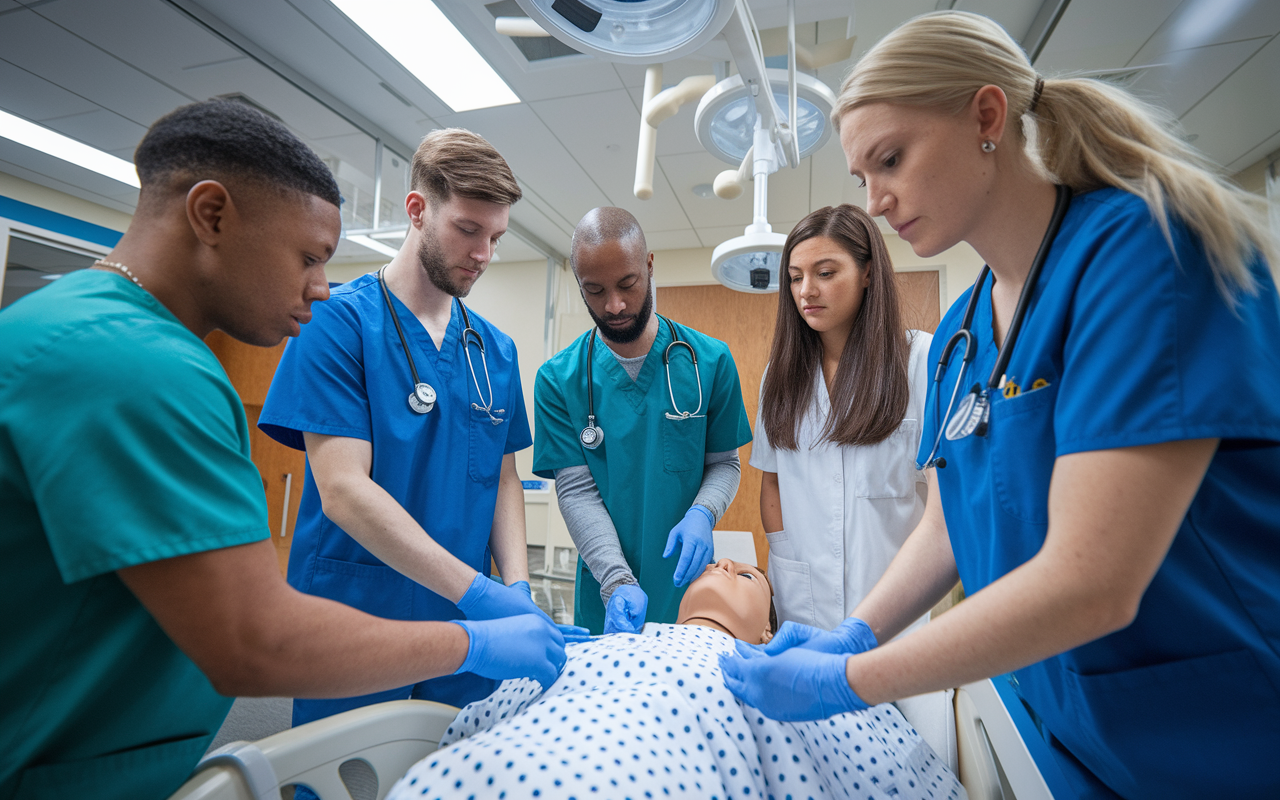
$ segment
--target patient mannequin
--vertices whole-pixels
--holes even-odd
[[[734,638],[757,645],[772,637],[772,588],[761,569],[724,559],[710,565],[687,587],[675,624],[648,623],[640,633],[616,633],[566,645],[567,665],[550,688],[526,679],[506,681],[489,697],[463,708],[440,740],[440,749],[413,766],[389,793],[387,800],[448,800],[459,796],[484,800],[566,800],[588,796],[685,798],[793,796],[856,797],[877,800],[961,800],[965,795],[957,780],[891,704],[816,722],[791,723],[772,720],[743,706],[727,689],[719,669],[719,653],[734,652]]]
[[[772,598],[772,587],[764,572],[752,565],[727,559],[721,559],[707,566],[701,575],[689,585],[678,609],[677,624],[710,627],[752,644],[763,644],[769,641],[777,624]]]

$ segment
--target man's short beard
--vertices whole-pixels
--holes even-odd
[[[588,311],[603,337],[617,344],[626,344],[636,341],[644,333],[653,312],[654,298],[653,282],[648,281],[645,298],[640,309],[631,325],[622,329],[614,329],[607,325],[608,318],[616,319],[619,317],[600,317],[587,305]]]
[[[422,236],[418,250],[418,259],[424,271],[433,285],[442,291],[454,297],[465,298],[469,293],[471,286],[462,286],[451,279],[449,266],[445,262],[439,242],[429,226],[423,225]]]

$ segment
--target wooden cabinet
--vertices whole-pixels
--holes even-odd
[[[250,442],[252,457],[262,479],[267,508],[266,523],[271,532],[282,574],[285,574],[304,479],[305,453],[277,443],[257,428],[257,422],[271,381],[284,349],[284,342],[273,348],[257,347],[240,342],[219,331],[214,331],[205,340],[224,367],[244,406],[250,433]]]

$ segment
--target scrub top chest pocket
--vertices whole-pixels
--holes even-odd
[[[918,447],[920,434],[919,421],[915,419],[904,419],[897,429],[879,443],[857,448],[859,463],[854,483],[856,494],[859,498],[874,499],[896,499],[909,497],[914,493],[919,474],[914,465],[914,455]]]
[[[1007,514],[1020,521],[1040,525],[1048,524],[1047,498],[1055,460],[1056,444],[1054,417],[1058,387],[1056,383],[1014,397],[997,399],[992,406],[990,432],[993,487],[1001,509]]]
[[[501,423],[494,425],[488,414],[471,406],[476,402],[475,389],[471,387],[466,416],[468,433],[469,473],[473,479],[485,486],[492,485],[499,477],[510,426],[510,414],[501,414]],[[506,381],[495,374],[493,378],[494,390],[499,398],[506,397],[509,388]]]
[[[674,420],[663,417],[658,421],[662,428],[664,470],[671,473],[687,472],[701,467],[705,460],[705,448],[707,419],[703,416]]]

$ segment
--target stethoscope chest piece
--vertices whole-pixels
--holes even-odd
[[[594,414],[588,418],[588,426],[583,429],[580,434],[580,441],[583,446],[588,449],[593,450],[600,446],[604,439],[604,431],[596,424]]]
[[[418,414],[427,414],[434,408],[437,398],[437,394],[433,387],[424,382],[417,382],[414,390],[408,397],[408,402],[411,409]]]
[[[945,435],[948,440],[956,441],[972,435],[985,436],[988,426],[990,411],[990,404],[988,393],[975,386],[962,400],[947,424]]]

